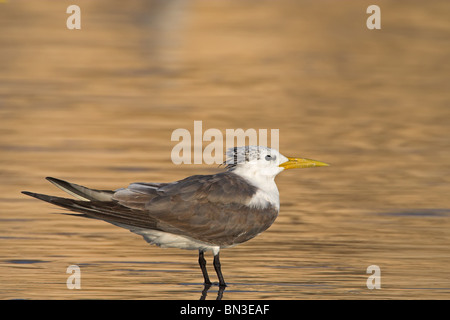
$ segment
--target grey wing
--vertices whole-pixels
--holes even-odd
[[[262,210],[251,208],[246,205],[256,191],[255,187],[249,184],[245,180],[230,172],[213,175],[203,175],[193,176],[177,182],[159,186],[140,184],[132,184],[126,189],[118,190],[113,197],[120,204],[128,207],[146,211],[156,221],[159,228],[164,231],[187,236],[216,245],[227,246],[247,241],[266,229],[272,224],[279,212],[273,207]]]
[[[158,189],[162,187],[167,185],[167,183],[142,183],[139,182],[130,184],[127,188],[118,189],[114,193],[111,199],[118,202],[122,205],[129,208],[140,210],[145,210],[145,206],[147,202],[158,195]]]
[[[192,176],[182,180],[171,183],[134,183],[126,188],[114,191],[90,189],[76,184],[53,178],[47,178],[51,182],[78,199],[70,199],[24,191],[25,194],[62,207],[81,214],[76,215],[103,220],[134,232],[144,229],[157,230],[190,237],[213,245],[228,246],[247,241],[266,229],[272,224],[279,212],[271,206],[263,210],[246,206],[257,189],[242,178],[230,172],[225,172],[214,175],[202,175]]]

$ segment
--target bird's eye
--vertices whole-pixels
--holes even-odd
[[[266,155],[265,158],[266,162],[267,161],[275,160],[276,158],[276,156]]]

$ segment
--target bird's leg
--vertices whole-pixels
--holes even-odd
[[[211,285],[206,266],[206,261],[204,257],[204,252],[201,250],[199,250],[199,257],[198,261],[204,278],[204,284],[207,285]]]
[[[214,255],[214,257],[213,264],[219,280],[219,286],[221,287],[225,287],[227,286],[224,280],[221,270],[221,266],[219,257],[219,253],[218,253]]]

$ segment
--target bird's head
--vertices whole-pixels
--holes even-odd
[[[328,166],[328,164],[318,161],[309,159],[301,158],[286,157],[274,149],[262,146],[244,146],[227,149],[227,159],[224,163],[228,170],[235,170],[239,171],[243,170],[255,174],[273,178],[282,171],[288,169]]]

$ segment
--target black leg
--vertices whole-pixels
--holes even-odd
[[[214,254],[214,259],[213,264],[219,280],[219,286],[221,287],[225,287],[227,286],[224,280],[221,270],[221,266],[219,257],[219,253],[218,252],[215,256]]]
[[[199,251],[199,257],[198,261],[203,274],[204,280],[204,284],[206,285],[210,285],[211,283],[208,274],[206,266],[206,261],[204,257],[204,252],[200,250]]]

